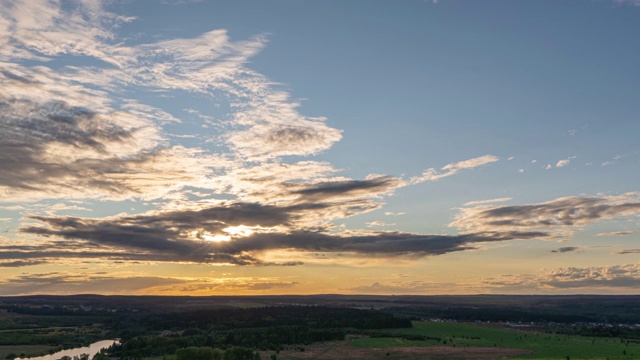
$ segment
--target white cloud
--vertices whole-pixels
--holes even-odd
[[[502,198],[489,199],[485,200],[470,201],[464,204],[464,206],[473,206],[489,204],[501,202],[505,202],[510,201],[513,199],[510,197],[504,197]]]
[[[373,222],[368,222],[366,223],[368,227],[375,227],[392,226],[396,224],[394,223],[387,223],[380,221],[371,221]]]
[[[555,166],[558,168],[566,166],[570,164],[571,160],[572,160],[576,158],[576,156],[572,156],[566,159],[563,159],[557,162]]]
[[[445,172],[438,172],[436,169],[432,168],[427,169],[421,176],[415,177],[410,180],[411,185],[427,181],[434,181],[457,174],[458,173],[463,170],[469,169],[477,167],[498,161],[498,157],[491,155],[482,156],[462,161],[448,164],[441,168]]]

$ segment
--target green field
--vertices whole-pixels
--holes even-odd
[[[19,355],[24,354],[28,355],[41,354],[45,354],[49,352],[49,350],[56,349],[56,347],[43,345],[0,345],[0,359],[4,359],[10,354],[14,354]]]
[[[567,355],[572,359],[640,359],[640,343],[617,338],[588,337],[548,334],[531,332],[513,329],[496,328],[473,324],[441,322],[414,322],[414,327],[410,329],[390,329],[385,332],[399,337],[369,338],[356,338],[351,341],[351,346],[358,348],[372,348],[406,346],[427,346],[440,345],[460,347],[485,347],[514,348],[530,350],[533,354],[517,357],[523,359],[567,359]],[[420,341],[401,339],[402,335],[420,335],[435,338],[441,338],[441,341],[433,340]]]

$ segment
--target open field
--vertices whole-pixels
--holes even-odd
[[[304,351],[293,349],[281,352],[277,357],[281,359],[493,359],[502,358],[525,359],[567,359],[567,355],[571,359],[640,359],[640,343],[613,338],[570,336],[530,332],[516,329],[490,327],[477,324],[442,322],[414,322],[414,329],[390,329],[384,332],[395,337],[354,337],[345,341],[314,344],[306,347]],[[407,336],[423,336],[442,339],[413,340],[403,339]]]
[[[436,359],[494,359],[507,358],[528,353],[528,350],[500,348],[479,347],[457,348],[445,346],[409,346],[355,347],[346,339],[345,341],[331,342],[316,344],[306,347],[304,352],[296,349],[279,352],[278,359],[291,360],[314,359],[349,360],[398,359],[411,360]],[[266,359],[273,352],[266,352],[261,358]]]
[[[0,345],[0,359],[6,359],[7,355],[12,354],[12,353],[17,355],[26,354],[46,354],[50,350],[57,348],[53,346],[39,345]]]

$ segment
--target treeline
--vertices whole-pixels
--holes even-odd
[[[384,309],[389,312],[414,319],[429,319],[434,318],[472,322],[478,321],[485,322],[497,322],[552,323],[572,324],[577,323],[640,323],[640,313],[633,312],[626,314],[619,312],[607,311],[598,312],[593,310],[589,311],[561,308],[534,308],[528,309],[504,307],[489,307],[484,306],[480,307],[405,307]]]
[[[632,342],[640,342],[640,328],[636,327],[616,326],[594,325],[585,324],[581,325],[573,324],[574,325],[556,326],[550,328],[551,331],[557,333],[571,335],[576,335],[588,337],[604,337],[617,338],[629,340]]]
[[[121,344],[112,346],[108,351],[109,355],[121,358],[155,357],[175,353],[181,349],[191,347],[207,347],[225,350],[238,347],[259,350],[269,350],[278,351],[289,345],[295,344],[301,346],[311,344],[314,340],[306,334],[311,333],[327,333],[315,341],[329,340],[343,340],[346,332],[341,330],[320,330],[296,329],[292,327],[290,330],[299,330],[299,334],[294,335],[294,331],[286,331],[285,326],[277,329],[260,328],[252,329],[229,330],[226,334],[224,331],[195,333],[193,330],[181,335],[172,335],[168,336],[156,335],[139,336],[126,340],[121,340]],[[273,337],[272,333],[279,334]]]
[[[322,307],[316,306],[274,306],[268,307],[241,309],[226,309],[200,310],[188,312],[179,312],[164,314],[153,314],[142,319],[144,323],[156,330],[195,328],[204,329],[230,329],[287,326],[308,326],[316,328],[345,328],[368,329],[411,327],[410,321],[405,318],[397,318],[391,314],[372,310],[364,310],[349,308]]]
[[[396,317],[392,314],[371,310],[306,306],[283,306],[245,309],[205,310],[164,314],[151,313],[129,314],[125,317],[114,318],[114,329],[121,339],[121,343],[112,347],[109,351],[109,355],[124,358],[149,357],[173,354],[184,348],[215,348],[223,350],[245,348],[259,350],[272,350],[277,351],[288,345],[306,345],[320,341],[343,340],[347,334],[387,328],[407,328],[412,326],[409,319]]]
[[[17,331],[13,332],[7,331],[1,334],[0,339],[0,345],[45,345],[54,346],[61,349],[66,349],[83,346],[102,339],[102,335],[93,333],[84,333],[68,330],[51,331],[47,330],[31,330],[29,331]]]
[[[260,353],[248,348],[234,347],[224,350],[208,347],[188,347],[175,350],[176,360],[261,360]],[[120,355],[120,359],[134,360],[143,359],[147,357],[142,351],[138,351],[134,354],[130,355]],[[102,351],[102,352],[94,356],[92,360],[108,360],[112,358],[107,352]]]

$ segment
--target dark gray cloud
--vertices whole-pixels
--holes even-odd
[[[616,254],[622,254],[620,255],[629,254],[640,254],[640,249],[626,249],[616,252]]]
[[[13,261],[0,261],[0,267],[20,267],[37,265],[49,263],[45,260],[15,260]]]
[[[621,236],[632,235],[636,234],[640,232],[640,230],[624,230],[626,231],[621,231],[605,232],[596,234],[596,236]]]
[[[574,227],[587,225],[598,221],[620,217],[636,217],[640,215],[640,197],[638,193],[629,193],[616,196],[594,197],[568,197],[556,199],[548,202],[537,204],[509,206],[481,206],[469,208],[463,208],[456,218],[450,225],[470,232],[487,231],[498,231],[529,228],[530,229],[546,229],[550,234],[571,231]]]
[[[181,279],[145,276],[127,277],[119,277],[107,276],[100,274],[86,274],[74,275],[58,272],[51,273],[31,274],[22,275],[12,278],[0,282],[0,295],[7,295],[30,294],[36,293],[41,294],[66,294],[89,293],[129,293],[159,286],[167,286],[187,283]]]
[[[440,255],[452,252],[477,249],[477,243],[512,240],[523,238],[530,238],[546,235],[542,233],[514,233],[492,234],[440,235],[426,235],[398,232],[380,232],[367,235],[359,235],[343,236],[317,232],[303,231],[298,231],[286,234],[256,234],[252,236],[238,239],[225,245],[225,249],[235,252],[248,251],[263,251],[277,249],[287,249],[312,252],[348,253],[363,255],[399,256],[410,257],[422,257],[432,255]]]
[[[64,246],[65,241],[53,241],[47,250],[35,247],[5,248],[0,257],[6,259],[33,259],[63,257],[102,257],[116,260],[157,261],[178,261],[224,263],[239,265],[298,265],[298,261],[279,264],[265,263],[258,258],[260,253],[272,250],[290,250],[308,252],[347,253],[356,256],[394,256],[414,258],[475,249],[481,243],[547,237],[547,233],[534,231],[528,232],[508,231],[453,235],[424,235],[399,232],[377,232],[360,235],[330,234],[321,229],[302,229],[288,226],[305,212],[330,210],[333,204],[301,204],[282,207],[243,203],[229,203],[205,209],[174,211],[101,220],[59,216],[55,217],[31,216],[43,225],[32,225],[21,228],[21,232],[49,237],[64,238],[77,248],[84,244],[96,251],[72,251]],[[216,235],[223,235],[226,228],[240,225],[263,229],[247,236],[228,235],[230,241],[209,241]]]
[[[11,246],[0,247],[0,261],[5,260],[5,263],[16,263],[11,266],[27,266],[48,263],[64,262],[71,259],[94,259],[107,260],[115,262],[179,262],[218,263],[242,266],[250,265],[257,266],[290,266],[301,265],[301,262],[265,262],[249,254],[212,253],[211,246],[202,246],[198,248],[198,244],[193,244],[195,250],[190,253],[184,254],[167,251],[136,249],[124,246],[120,249],[109,249],[89,251],[73,251],[65,250],[65,243],[61,241],[52,243],[46,246],[41,246],[36,250],[24,251]],[[92,248],[92,245],[85,245],[85,248]]]
[[[363,180],[353,180],[326,182],[305,186],[301,189],[293,190],[292,194],[298,195],[300,201],[306,201],[310,202],[321,201],[328,201],[332,199],[348,197],[350,198],[381,195],[403,185],[403,181],[397,178],[389,176],[380,176],[374,178]]]
[[[557,249],[550,251],[553,253],[561,253],[572,252],[580,249],[580,247],[572,246],[568,246],[570,247],[561,247]]]

